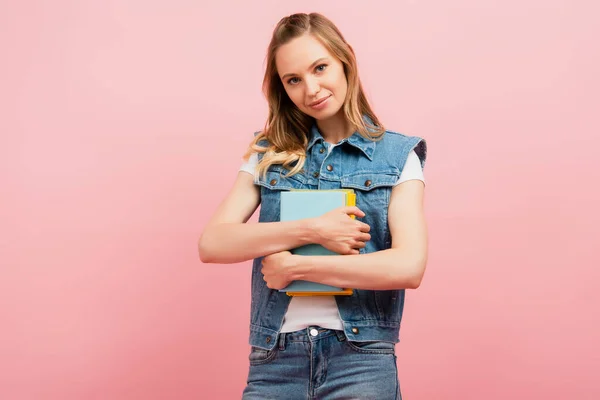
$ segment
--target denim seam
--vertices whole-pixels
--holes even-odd
[[[348,341],[346,342],[350,349],[358,353],[367,354],[380,354],[391,355],[395,355],[395,349],[370,349],[372,350],[364,349],[358,347],[351,342],[353,341]]]
[[[279,352],[275,349],[271,350],[267,350],[267,356],[265,359],[248,361],[252,367],[253,366],[257,366],[266,364],[272,362],[276,357],[278,353]]]

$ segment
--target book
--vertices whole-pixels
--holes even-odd
[[[282,192],[280,204],[280,221],[288,221],[318,217],[336,208],[355,205],[356,197],[353,189],[311,190],[296,189]],[[290,296],[352,295],[352,289],[346,288],[340,288],[325,284],[301,280],[291,282],[287,287],[279,290]],[[290,250],[291,254],[304,255],[331,256],[340,255],[317,244],[309,244]]]

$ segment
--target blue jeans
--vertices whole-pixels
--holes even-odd
[[[397,371],[394,343],[384,342],[369,342],[365,343],[348,341],[342,331],[330,330],[317,327],[310,327],[306,329],[290,333],[281,333],[276,346],[270,351],[253,347],[249,356],[250,366],[247,384],[241,400],[366,400],[384,400],[401,399]]]

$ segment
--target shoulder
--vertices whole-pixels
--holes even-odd
[[[259,158],[261,158],[264,153],[260,153],[252,148],[256,146],[263,147],[268,147],[268,142],[264,139],[260,138],[259,135],[262,131],[255,131],[253,134],[253,139],[249,146],[243,158],[243,164],[239,167],[239,171],[243,171],[253,175],[254,177],[256,167],[259,162]]]
[[[411,152],[414,152],[418,157],[421,163],[421,167],[425,166],[427,155],[427,143],[425,139],[421,137],[406,134],[391,130],[386,130],[382,138],[376,147],[382,147],[384,152],[392,156],[400,157],[402,164],[406,160]]]
[[[253,144],[257,146],[265,149],[270,147],[270,143],[267,138],[264,134],[262,134],[261,135],[262,131],[257,131],[255,132],[254,133],[254,137]],[[262,152],[256,152],[255,150],[254,154],[258,154],[257,155],[259,162],[265,154]]]
[[[421,157],[421,152],[426,157],[427,144],[426,140],[422,137],[409,135],[405,134],[395,131],[390,130],[386,130],[383,136],[383,140],[395,145],[399,146],[410,147],[409,151],[414,150]]]
[[[269,142],[266,136],[266,135],[263,134],[263,131],[255,131],[253,134],[255,143],[261,146],[268,146],[269,144]]]

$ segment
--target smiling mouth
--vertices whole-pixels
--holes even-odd
[[[332,95],[328,95],[330,96],[327,96],[310,104],[308,105],[312,107],[319,105],[320,104],[329,98]]]

